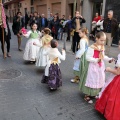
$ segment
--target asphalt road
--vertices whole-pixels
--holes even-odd
[[[94,110],[94,104],[88,104],[84,101],[83,96],[84,95],[80,92],[78,88],[78,84],[74,84],[70,83],[70,79],[73,78],[73,73],[72,66],[73,68],[74,55],[69,51],[71,42],[67,42],[67,59],[60,64],[61,72],[62,70],[63,82],[63,86],[59,89],[58,90],[53,92],[49,91],[48,86],[40,83],[40,81],[44,72],[44,69],[36,68],[36,66],[27,62],[24,62],[23,57],[23,52],[19,52],[17,49],[17,39],[12,32],[11,47],[11,53],[12,57],[4,60],[2,56],[2,53],[0,53],[0,120],[104,120],[104,117]],[[116,55],[118,51],[116,47],[112,48],[111,56]],[[27,39],[23,37],[22,42],[22,49],[24,49]],[[59,44],[59,48],[62,48],[62,41],[60,41]],[[106,64],[108,66],[112,66],[114,65]],[[114,53],[115,50],[115,54]]]

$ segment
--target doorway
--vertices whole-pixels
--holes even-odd
[[[74,4],[72,3],[70,4],[69,4],[68,8],[70,9],[68,11],[70,16],[71,15],[73,19],[74,15],[73,17],[74,13],[73,14],[74,9]]]
[[[93,9],[93,18],[94,18],[96,13],[99,13],[97,14],[102,15],[102,9],[103,3],[101,2],[94,2]]]

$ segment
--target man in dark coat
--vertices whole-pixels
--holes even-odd
[[[27,29],[27,25],[28,25],[29,18],[27,13],[25,13],[25,29]]]
[[[44,14],[41,15],[40,24],[40,30],[42,30],[47,27],[48,27],[48,23],[47,18],[46,19]]]
[[[13,23],[12,27],[13,33],[17,36],[18,40],[18,50],[21,51],[23,50],[19,47],[21,47],[21,32],[20,31],[22,27],[24,27],[25,22],[24,24],[24,18],[22,16],[21,12],[17,12],[17,14],[13,19]]]
[[[104,18],[103,27],[103,28],[107,38],[106,41],[107,44],[106,49],[106,54],[109,55],[110,49],[113,39],[113,38],[115,35],[118,29],[118,24],[117,20],[113,17],[113,11],[111,10],[109,11],[108,12],[108,16],[105,20]]]
[[[30,22],[30,26],[34,23],[38,24],[37,25],[37,29],[40,30],[40,17],[39,19],[38,14],[35,10],[33,17],[31,17]]]
[[[75,30],[73,38],[73,46],[72,49],[74,55],[75,53],[78,49],[78,45],[80,41],[80,38],[78,33],[80,28],[81,28],[82,24],[86,22],[86,20],[80,15],[79,11],[76,11],[75,13],[75,17],[73,18],[71,22],[72,24],[72,29],[74,29]]]

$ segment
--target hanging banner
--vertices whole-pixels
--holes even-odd
[[[4,23],[3,24],[3,27],[6,28],[7,27],[6,22],[6,17],[3,5],[4,4],[0,3],[0,10],[1,8],[0,12],[1,10],[0,17],[1,17],[0,20],[0,24]]]
[[[2,25],[2,6],[1,3],[2,5],[2,0],[0,0],[0,25]]]

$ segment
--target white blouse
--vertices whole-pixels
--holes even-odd
[[[81,57],[84,53],[86,49],[86,44],[88,44],[86,40],[84,40],[84,38],[80,40],[80,48],[77,52],[76,54],[76,58],[81,58]]]
[[[58,50],[58,48],[51,48],[43,55],[48,55],[49,57],[50,62],[51,61],[58,57],[59,58],[59,62],[60,64],[60,59],[63,60],[65,60],[66,56],[66,55],[65,51],[62,51],[62,55]]]
[[[48,55],[49,59],[49,60],[45,69],[45,76],[48,76],[49,74],[49,68],[51,64],[52,61],[56,58],[58,58],[58,64],[61,63],[60,59],[63,60],[65,60],[66,56],[66,55],[65,51],[62,51],[62,55],[58,50],[58,48],[51,48],[43,55]]]
[[[96,58],[92,57],[94,56],[94,49],[90,47],[89,47],[86,54],[86,60],[90,62],[97,63],[98,63],[98,59],[100,58]],[[109,61],[113,59],[108,57],[108,55],[107,57],[103,51],[104,59],[102,60]]]

